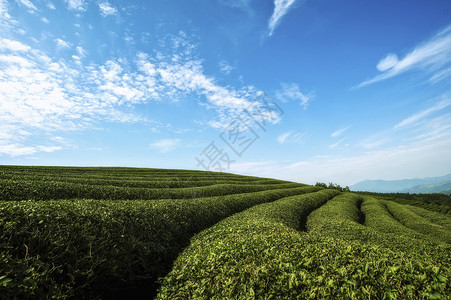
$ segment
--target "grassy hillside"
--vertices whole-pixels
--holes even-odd
[[[119,168],[81,168],[0,166],[0,298],[9,299],[62,298],[127,298],[140,297],[166,299],[209,298],[359,298],[449,298],[451,261],[451,218],[445,214],[368,195],[361,195],[278,180],[202,171]]]

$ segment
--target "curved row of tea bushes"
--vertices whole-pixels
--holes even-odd
[[[308,213],[325,202],[336,194],[326,190],[317,193],[286,198],[270,203],[259,205],[228,218],[196,235],[191,243],[177,259],[171,272],[161,280],[161,286],[157,299],[302,299],[318,298],[336,299],[351,298],[355,299],[372,298],[380,299],[395,298],[411,299],[432,298],[447,298],[450,287],[449,275],[451,270],[450,260],[440,263],[431,258],[415,252],[408,256],[403,251],[395,251],[376,245],[311,232],[307,233],[297,230],[302,228]],[[350,220],[359,226],[360,216],[358,209],[360,198],[347,194],[345,198],[350,198],[351,205],[347,205],[348,210],[338,211],[339,217]],[[339,195],[324,205],[320,209],[336,199],[335,203],[343,202]]]
[[[267,296],[272,295],[268,289],[263,295],[259,289],[252,291],[254,282],[257,285],[271,286],[281,283],[277,281],[273,282],[271,276],[277,276],[273,264],[280,262],[268,259],[275,252],[282,250],[291,250],[296,244],[286,244],[281,249],[277,247],[281,239],[286,238],[298,233],[296,229],[302,229],[305,225],[305,221],[309,213],[340,192],[334,190],[324,190],[314,193],[283,198],[273,202],[259,205],[232,216],[201,232],[191,239],[191,244],[177,259],[172,270],[162,281],[162,287],[157,298],[164,299],[223,298],[247,298],[254,293]],[[258,261],[260,265],[253,265]]]
[[[394,197],[385,197],[378,196],[377,199],[390,201],[398,203],[398,204],[407,205],[414,207],[419,207],[430,211],[439,212],[446,215],[450,216],[451,214],[451,206],[446,204],[429,203],[425,201],[419,200],[398,198]]]
[[[44,181],[55,180],[63,181],[74,180],[109,180],[128,181],[132,180],[149,182],[172,181],[179,181],[183,182],[209,180],[208,181],[228,182],[226,181],[236,182],[251,183],[265,181],[288,182],[279,180],[260,178],[250,178],[246,176],[237,175],[231,176],[211,175],[199,174],[186,176],[182,174],[170,174],[162,176],[163,175],[155,174],[150,172],[146,175],[134,174],[124,175],[112,173],[99,172],[98,174],[64,174],[48,172],[40,174],[29,174],[24,172],[9,174],[11,173],[0,172],[0,179],[21,180],[40,180]]]
[[[140,188],[120,187],[104,185],[87,185],[52,181],[48,182],[30,181],[22,181],[2,180],[0,183],[0,200],[12,201],[23,200],[41,200],[64,199],[80,198],[101,199],[125,199],[129,200],[140,199],[173,199],[190,198],[207,197],[231,194],[261,191],[266,190],[298,187],[306,186],[303,184],[294,183],[272,184],[273,185],[263,184],[259,185],[247,184],[233,185],[235,184],[218,184],[202,187],[155,189]]]
[[[451,230],[445,228],[439,225],[434,224],[430,222],[426,219],[418,215],[414,212],[407,206],[392,202],[388,201],[383,201],[383,205],[386,206],[395,219],[407,227],[426,235],[437,238],[439,240],[451,244]]]
[[[412,238],[422,240],[428,237],[405,226],[394,218],[393,216],[387,208],[383,203],[383,201],[375,199],[371,197],[365,197],[365,200],[361,208],[366,217],[366,221],[365,225],[369,228],[377,231],[384,234],[389,234],[399,236],[404,236]],[[398,245],[400,243],[395,243]]]
[[[195,171],[189,170],[155,169],[123,168],[98,167],[51,167],[15,166],[0,166],[0,179],[19,179],[23,177],[31,177],[34,179],[42,177],[73,178],[71,177],[82,178],[127,179],[133,178],[139,180],[152,180],[156,179],[160,180],[164,180],[177,178],[185,180],[191,178],[223,180],[230,179],[235,179],[247,181],[263,180],[263,178],[251,176],[246,176],[220,172]]]
[[[408,251],[413,248],[427,252],[433,252],[437,260],[446,257],[446,252],[451,250],[450,246],[445,244],[441,241],[429,235],[424,235],[405,226],[396,220],[385,207],[382,202],[371,197],[358,195],[349,193],[345,193],[328,202],[327,204],[316,210],[308,217],[307,226],[308,230],[314,234],[344,239],[350,241],[358,241],[386,247],[395,250]],[[364,219],[364,224],[360,221]]]
[[[73,183],[87,185],[108,185],[122,187],[154,188],[172,188],[205,186],[217,184],[236,184],[240,185],[245,184],[259,185],[264,184],[277,184],[288,183],[290,182],[275,180],[254,180],[250,181],[241,179],[219,179],[219,180],[208,178],[207,179],[201,178],[191,178],[185,179],[173,178],[161,180],[157,178],[145,180],[132,178],[126,179],[93,178],[79,177],[73,177],[61,178],[54,176],[37,177],[23,176],[22,178],[10,179],[7,181],[24,182],[33,182],[36,184],[39,182],[43,183],[48,182],[56,182]]]
[[[233,214],[255,205],[294,195],[315,192],[322,189],[311,185],[298,188],[280,189],[208,198],[148,201],[144,200],[126,201],[90,200],[86,199],[55,201],[8,201],[0,202],[0,281],[0,294],[6,298],[35,299],[58,297],[89,298],[109,298],[114,295],[120,297],[149,297],[155,294],[157,278],[168,272],[173,261],[194,234]]]
[[[447,229],[451,230],[451,216],[434,212],[420,207],[411,206],[408,208],[420,216],[426,219],[432,223],[439,225],[446,228]]]
[[[307,229],[313,233],[326,235],[335,237],[339,237],[351,240],[368,235],[366,227],[360,224],[363,220],[362,213],[359,208],[363,200],[361,196],[353,193],[346,193],[336,197],[310,214],[307,221]]]

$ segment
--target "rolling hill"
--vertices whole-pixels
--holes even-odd
[[[450,189],[451,181],[451,174],[439,177],[432,177],[417,179],[391,180],[367,180],[361,181],[349,187],[353,191],[364,191],[382,193],[402,193],[406,192],[417,193],[438,193],[448,189]]]
[[[163,299],[344,298],[429,298],[444,299],[449,298],[451,266],[451,215],[420,208],[422,202],[405,199],[405,205],[379,197],[272,179],[202,171],[126,168],[29,167],[16,166],[0,166],[0,299],[83,298],[98,299],[152,298]]]

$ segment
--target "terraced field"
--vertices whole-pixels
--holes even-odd
[[[357,194],[271,179],[201,171],[119,168],[81,168],[0,166],[0,297],[5,299],[50,298],[128,298],[141,297],[162,299],[287,298],[422,298],[449,299],[451,288],[451,217],[441,213]]]

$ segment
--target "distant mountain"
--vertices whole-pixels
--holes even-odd
[[[364,191],[386,193],[402,192],[417,193],[436,193],[451,189],[451,174],[439,177],[434,177],[415,179],[393,180],[365,180],[357,183],[349,187],[353,191]]]
[[[447,190],[451,190],[451,181],[443,181],[445,182],[441,182],[429,184],[425,184],[419,185],[403,190],[402,192],[415,193],[442,193],[446,191]]]

